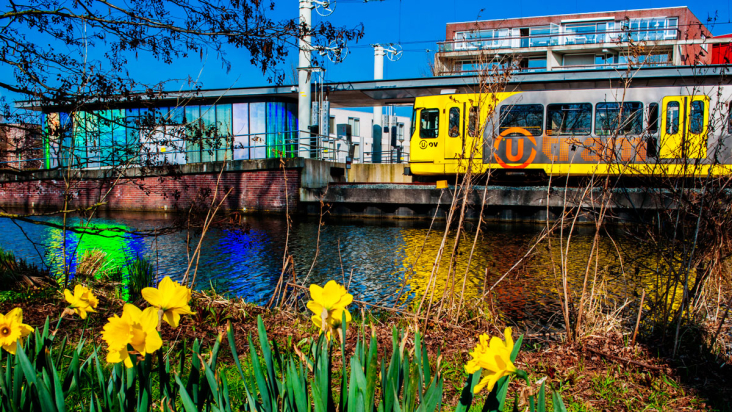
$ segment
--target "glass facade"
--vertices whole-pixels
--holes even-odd
[[[70,163],[73,167],[94,169],[115,167],[128,164],[132,166],[176,164],[287,157],[296,157],[298,152],[297,131],[297,103],[271,101],[201,105],[190,105],[183,107],[136,108],[101,110],[73,113],[49,113],[44,115],[44,159],[46,168],[67,167]]]

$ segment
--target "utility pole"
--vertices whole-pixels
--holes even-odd
[[[382,137],[383,127],[382,129],[383,110],[382,106],[375,106],[373,109],[372,144],[372,163],[382,163]],[[383,78],[384,59],[385,51],[383,46],[377,44],[373,46],[374,48],[374,80],[382,80]]]
[[[298,87],[298,110],[299,148],[299,157],[309,158],[316,148],[311,148],[313,140],[310,140],[311,104],[311,37],[308,33],[299,39]],[[309,33],[311,26],[313,5],[311,0],[300,0],[299,4],[300,18],[300,25],[305,27],[305,30]],[[302,147],[304,142],[308,142],[308,146]]]

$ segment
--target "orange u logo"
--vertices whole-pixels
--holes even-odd
[[[524,145],[524,140],[522,139],[518,140],[516,154],[513,154],[512,145],[513,139],[506,139],[506,144],[505,153],[506,159],[510,162],[517,162],[523,157]]]

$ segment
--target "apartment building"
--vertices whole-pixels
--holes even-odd
[[[435,75],[473,75],[487,69],[511,67],[520,71],[547,71],[577,69],[622,68],[629,66],[675,66],[711,63],[710,32],[698,18],[686,7],[662,8],[574,14],[455,23],[447,23],[446,41],[440,43],[435,58]]]

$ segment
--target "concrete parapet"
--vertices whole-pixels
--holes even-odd
[[[662,190],[641,188],[622,188],[603,193],[601,188],[561,188],[541,186],[511,187],[502,186],[475,186],[468,197],[468,217],[476,219],[485,193],[484,216],[498,220],[519,220],[538,221],[555,220],[565,210],[571,209],[592,212],[604,204],[612,216],[627,218],[657,210],[675,207]],[[352,216],[390,217],[397,218],[430,218],[434,216],[445,217],[438,209],[447,211],[452,203],[455,188],[436,189],[434,185],[408,184],[332,184],[325,190],[306,190],[306,197],[309,201],[322,200],[331,207],[331,213]],[[301,197],[303,204],[307,202]]]
[[[348,172],[348,182],[357,183],[412,183],[412,176],[408,176],[404,175],[404,169],[409,164],[352,164],[351,168]]]

